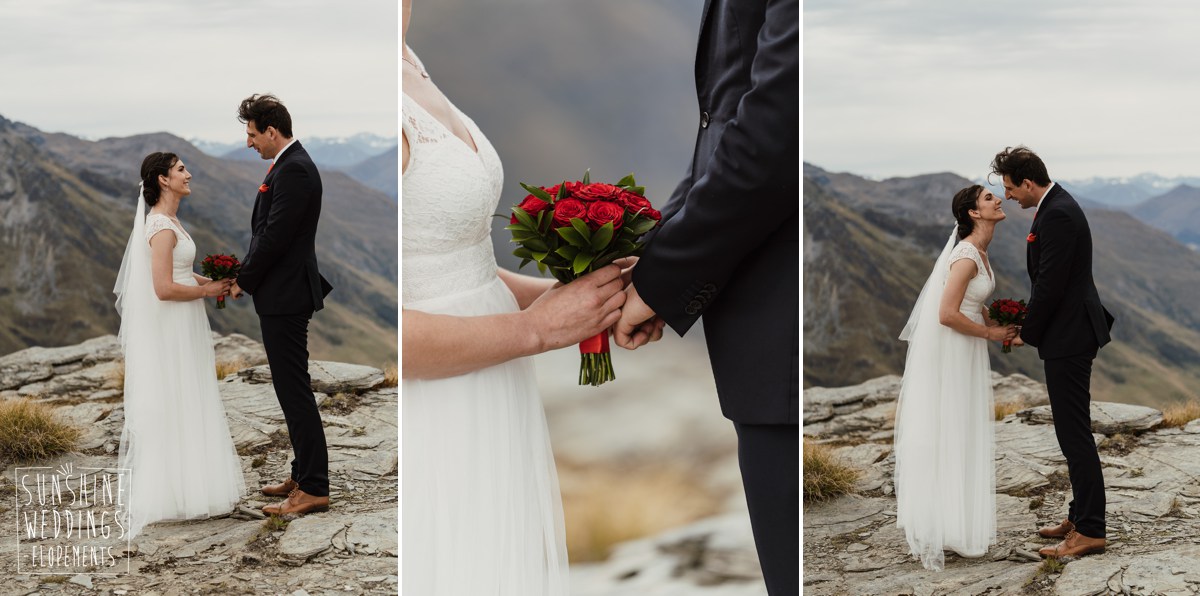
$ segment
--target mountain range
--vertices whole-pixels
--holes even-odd
[[[0,354],[27,347],[66,345],[118,330],[119,322],[113,303],[112,288],[132,223],[141,159],[150,152],[166,150],[178,154],[193,175],[191,195],[184,199],[178,215],[202,253],[243,253],[249,242],[249,222],[256,189],[265,174],[264,164],[223,159],[207,155],[184,139],[164,133],[89,141],[65,134],[44,132],[0,117]],[[318,234],[318,256],[323,273],[336,288],[310,326],[311,357],[376,365],[395,361],[397,354],[397,208],[394,199],[360,184],[342,172],[324,168],[322,217]],[[241,300],[222,311],[210,310],[211,327],[222,333],[238,332],[257,338],[262,337],[249,300]]]
[[[816,166],[804,164],[804,386],[844,386],[886,374],[902,373],[907,345],[897,339],[924,280],[953,226],[949,200],[956,191],[973,183],[955,174],[944,173],[873,181],[853,174],[828,172]],[[1102,350],[1094,365],[1093,394],[1098,399],[1148,405],[1162,404],[1195,396],[1200,377],[1200,314],[1191,305],[1200,288],[1200,256],[1167,233],[1138,220],[1125,212],[1084,203],[1094,240],[1094,272],[1101,299],[1117,319],[1111,344]],[[1033,215],[1007,203],[1007,219],[998,226],[988,254],[998,282],[995,297],[1028,298],[1030,288],[1025,268],[1025,240]],[[993,345],[993,369],[1003,373],[1019,372],[1044,381],[1041,364],[1032,348],[1002,354]]]

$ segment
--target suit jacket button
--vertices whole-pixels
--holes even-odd
[[[711,294],[711,293],[715,292],[717,288],[714,284],[710,283],[704,285],[702,289],[706,292]]]
[[[709,114],[705,111],[706,112],[702,112],[700,119],[700,126],[704,129],[708,128],[710,122],[710,118]]]

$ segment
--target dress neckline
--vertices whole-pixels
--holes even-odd
[[[455,134],[453,130],[430,112],[412,97],[405,93],[404,97],[408,99],[410,103],[419,109],[447,133],[451,137],[455,139],[468,151],[477,157],[481,156],[479,146],[466,120],[457,116],[457,108],[447,100],[447,105],[451,108],[453,117],[457,118],[462,125],[469,139],[464,139]]]

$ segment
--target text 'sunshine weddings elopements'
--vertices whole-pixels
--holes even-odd
[[[18,572],[24,574],[52,574],[75,573],[112,574],[129,573],[129,558],[120,556],[119,547],[129,548],[128,521],[128,506],[131,475],[128,469],[75,468],[68,463],[56,469],[48,467],[16,468],[14,476],[17,534]]]

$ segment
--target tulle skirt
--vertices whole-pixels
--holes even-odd
[[[145,525],[156,521],[198,519],[231,512],[245,492],[245,483],[218,391],[212,336],[203,301],[173,302],[155,300],[136,315],[155,332],[137,335],[150,341],[130,342],[125,349],[125,421],[119,452],[119,466],[131,469],[132,481],[129,492],[129,532],[136,536]]]
[[[963,335],[939,324],[910,342],[897,412],[895,432],[895,488],[897,500],[897,525],[904,530],[912,553],[927,569],[942,570],[944,562],[943,548],[967,557],[982,557],[996,540],[996,526],[993,429],[994,415],[990,365],[986,340]],[[978,312],[971,317],[983,322]],[[922,347],[918,342],[935,342]]]
[[[566,594],[568,567],[561,501],[545,417],[530,358],[523,358],[456,377],[434,380],[403,380],[403,414],[403,593],[427,596],[554,596]],[[473,316],[517,311],[516,299],[498,277],[482,287],[462,294],[407,304],[403,308],[431,313]]]

